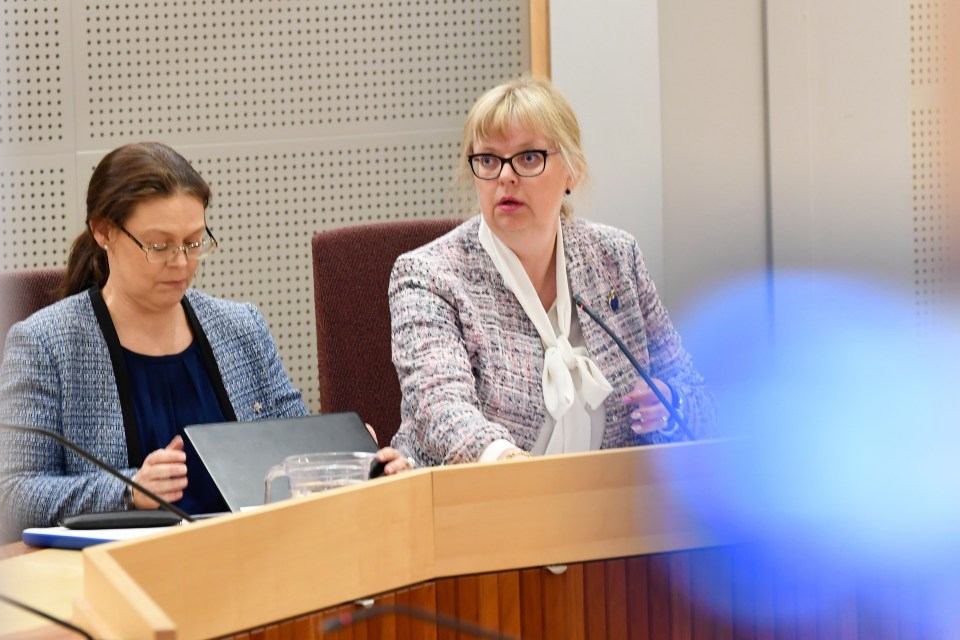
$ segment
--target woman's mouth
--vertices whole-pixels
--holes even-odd
[[[499,201],[497,206],[501,211],[509,213],[517,211],[523,204],[520,200],[509,197],[504,197]]]

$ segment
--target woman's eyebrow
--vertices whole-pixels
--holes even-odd
[[[474,149],[474,153],[497,155],[503,155],[499,147],[492,145],[485,144],[479,145]],[[518,150],[514,153],[521,153],[525,151],[546,148],[543,146],[539,146],[534,140],[527,140],[515,146]]]
[[[161,235],[172,237],[177,234],[165,229],[157,227],[147,227],[138,233],[145,234],[153,233]],[[189,236],[194,235],[198,233],[202,233],[206,228],[206,223],[196,229],[184,235]]]

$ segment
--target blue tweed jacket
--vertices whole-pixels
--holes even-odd
[[[389,290],[392,326],[392,352],[402,390],[401,425],[391,444],[424,465],[474,461],[489,443],[502,438],[530,451],[545,421],[541,374],[545,352],[539,334],[478,241],[479,217],[475,217],[436,241],[400,257],[394,265]],[[670,321],[646,269],[636,241],[626,232],[582,220],[562,221],[569,286],[617,332],[649,373],[672,384],[686,398],[690,427],[698,437],[707,435],[715,423],[712,399]],[[587,350],[615,390],[605,402],[606,426],[601,447],[608,448],[667,441],[660,433],[637,437],[629,426],[628,407],[619,401],[640,379],[613,341],[585,313],[577,310]],[[620,303],[615,311],[609,302],[613,291]]]
[[[89,296],[85,292],[67,298],[40,311],[10,329],[0,373],[0,422],[48,429],[66,437],[131,477],[137,471],[128,467],[127,444],[115,376],[105,340],[97,322]],[[77,513],[123,509],[123,485],[52,441],[29,435],[0,432],[0,513],[3,517],[2,532],[6,538],[17,536],[24,527],[53,526],[61,516]],[[306,415],[300,392],[293,387],[285,371],[263,316],[254,305],[222,301],[191,289],[186,295],[209,341],[228,396],[238,421]]]

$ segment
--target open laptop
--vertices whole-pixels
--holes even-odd
[[[288,456],[305,453],[348,452],[352,451],[376,452],[379,448],[358,415],[353,412],[247,422],[233,422],[193,425],[185,428],[185,434],[200,458],[231,511],[263,504],[265,475],[270,468]],[[290,496],[286,480],[282,478],[275,482],[272,500]]]

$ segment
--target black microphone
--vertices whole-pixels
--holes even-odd
[[[121,481],[128,486],[142,493],[155,502],[163,509],[188,522],[194,522],[195,518],[169,502],[161,498],[107,464],[60,435],[44,429],[20,426],[0,423],[0,430],[7,430],[38,435],[52,439]]]
[[[397,614],[432,623],[439,627],[445,628],[483,638],[488,638],[496,640],[519,640],[513,636],[507,635],[465,622],[453,617],[422,609],[403,605],[383,604],[340,614],[325,620],[322,624],[323,633],[330,633],[347,627],[358,622],[384,615]]]
[[[668,412],[688,440],[692,441],[696,439],[688,429],[687,421],[665,397],[658,388],[649,374],[644,370],[625,344],[614,332],[583,300],[579,295],[574,294],[572,297],[578,306],[582,310],[610,336],[635,369],[640,376],[653,392],[659,401]]]

